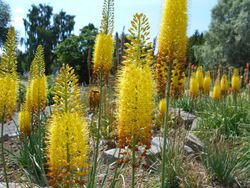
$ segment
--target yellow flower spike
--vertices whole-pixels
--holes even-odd
[[[210,92],[211,80],[210,72],[208,70],[205,75],[205,77],[203,81],[203,90],[204,94],[209,95]]]
[[[196,78],[199,84],[199,89],[202,90],[203,88],[203,73],[202,66],[199,66],[196,72]]]
[[[18,79],[16,71],[17,63],[16,58],[17,60],[16,47],[16,36],[15,31],[13,27],[10,27],[9,31],[8,32],[6,41],[3,48],[3,52],[1,61],[0,66],[0,82],[1,86],[0,93],[0,121],[6,121],[7,119],[11,119],[16,107],[16,103],[18,90]]]
[[[60,70],[59,74],[56,79],[54,90],[55,91],[55,95],[53,98],[55,105],[54,103],[53,109],[53,113],[72,112],[77,112],[82,113],[83,108],[80,101],[81,97],[80,90],[78,86],[78,80],[74,72],[74,69],[68,65],[63,65],[61,69]]]
[[[32,131],[31,128],[31,119],[30,112],[26,109],[25,104],[21,109],[21,111],[19,113],[19,117],[18,122],[19,120],[19,126],[20,132],[22,137],[29,136],[30,136]]]
[[[156,69],[157,83],[158,93],[163,95],[165,91],[166,81],[166,66],[172,66],[174,70],[179,70],[180,73],[177,75],[179,83],[182,83],[183,76],[185,59],[186,55],[187,39],[187,0],[165,0],[163,8],[162,18],[160,32],[158,42],[158,55]],[[174,93],[179,93],[179,90],[184,91],[184,88],[179,89],[184,85],[180,84],[180,87],[172,87],[172,90],[178,89]],[[174,61],[177,61],[177,64],[174,64]],[[173,86],[178,85],[177,83]]]
[[[111,70],[112,66],[113,52],[114,48],[112,35],[108,35],[103,33],[101,33],[97,35],[94,49],[93,64],[93,69],[95,74],[97,74],[100,72],[101,72],[106,76],[108,75],[110,70]]]
[[[218,79],[215,81],[215,84],[213,89],[212,98],[215,100],[220,100],[221,96],[221,92],[220,83]]]
[[[165,64],[161,61],[157,61],[156,67],[156,71],[157,85],[157,89],[158,93],[161,97],[165,96],[165,89],[167,82],[166,69],[167,69]]]
[[[32,79],[39,76],[42,77],[45,73],[45,64],[43,48],[41,45],[38,45],[35,56],[32,62],[30,69],[30,77],[28,78]]]
[[[226,73],[225,75],[224,73],[221,79],[220,85],[221,89],[221,93],[224,95],[226,95],[228,92],[229,85],[227,77]]]
[[[13,74],[13,76],[16,76],[17,64],[17,53],[16,55],[17,48],[16,33],[14,27],[10,27],[7,34],[7,38],[3,48],[3,54],[1,58],[0,69],[0,75]]]
[[[165,113],[166,109],[166,98],[162,99],[161,99],[159,103],[159,111],[162,117]]]
[[[30,70],[30,74],[28,82],[28,85],[26,93],[26,97],[25,101],[27,110],[31,111],[29,112],[39,113],[39,111],[43,111],[45,109],[47,102],[47,79],[45,75],[45,66],[43,48],[41,45],[38,45],[36,53],[31,65]]]
[[[31,92],[31,108],[29,109],[33,109],[30,111],[37,112],[39,111],[37,110],[44,110],[46,106],[47,102],[47,80],[45,75],[41,77],[38,77],[34,78],[31,82],[30,88]]]
[[[56,79],[54,102],[55,103],[47,137],[48,141],[47,157],[48,159],[50,183],[51,186],[62,186],[66,184],[76,184],[81,185],[85,182],[81,181],[88,173],[88,169],[89,165],[88,160],[88,153],[89,149],[88,142],[88,133],[87,124],[82,113],[82,108],[80,96],[80,90],[78,87],[78,81],[72,68],[67,65],[63,65]]]
[[[118,97],[118,131],[119,143],[122,148],[127,145],[132,146],[132,140],[133,134],[137,144],[140,143],[146,145],[150,145],[152,124],[153,101],[154,87],[153,78],[150,67],[147,65],[141,67],[131,63],[125,66],[124,67],[119,78],[119,82],[118,89],[119,92]]]
[[[53,115],[50,124],[48,132],[48,155],[49,174],[50,178],[55,180],[54,185],[55,186],[65,185],[63,184],[69,179],[75,182],[75,184],[87,175],[89,165],[88,160],[88,153],[89,149],[88,144],[88,133],[87,124],[83,118],[80,114],[76,112],[71,113],[67,111],[66,113],[58,114]]]
[[[241,85],[240,82],[241,82],[240,79],[238,69],[234,69],[232,79],[232,84],[231,82],[232,86],[232,92],[234,93],[238,93],[240,90]]]
[[[189,94],[192,98],[196,98],[198,96],[199,92],[199,84],[197,78],[196,78],[194,73],[193,73],[190,79],[190,87]]]
[[[8,74],[4,76],[0,76],[1,89],[0,90],[0,121],[4,121],[8,119],[11,119],[14,112],[15,112],[16,106],[17,97],[18,87],[18,83],[17,79],[12,77],[12,75]],[[4,117],[6,119],[1,119]]]
[[[118,123],[118,133],[119,143],[120,147],[132,146],[133,137],[137,146],[141,144],[146,146],[146,148],[149,148],[151,142],[152,132],[152,114],[154,106],[154,82],[152,73],[150,68],[152,57],[149,57],[153,54],[150,50],[146,50],[147,43],[149,32],[149,27],[148,20],[144,14],[138,14],[138,13],[134,15],[131,28],[129,30],[131,36],[131,43],[126,45],[127,47],[125,61],[121,71],[120,71],[117,88],[117,97],[118,111],[117,115]],[[139,36],[145,36],[142,38]]]
[[[102,15],[102,19],[101,23],[100,32],[96,37],[94,49],[93,60],[93,70],[95,74],[102,74],[106,80],[112,67],[113,56],[114,46],[114,42],[112,36],[114,25],[114,0],[104,0],[103,10]]]

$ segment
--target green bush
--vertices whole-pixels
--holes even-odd
[[[240,156],[238,152],[231,148],[231,142],[230,144],[225,142],[226,141],[221,141],[217,142],[207,143],[203,153],[201,155],[201,159],[208,172],[214,180],[218,181],[226,186],[233,186],[233,184],[237,184],[239,187],[240,183],[238,181],[238,180],[243,174],[244,176],[244,172],[241,167],[242,163]]]
[[[224,135],[226,138],[235,137],[235,136],[240,137],[244,137],[245,135],[250,133],[250,107],[249,103],[246,98],[237,97],[237,101],[235,101],[229,97],[221,101],[216,101],[209,103],[207,103],[206,107],[203,111],[195,113],[202,119],[198,123],[198,129],[196,130],[199,136],[203,138],[208,138],[212,136],[216,131],[220,135]]]

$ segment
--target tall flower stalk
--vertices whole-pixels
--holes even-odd
[[[48,134],[48,148],[47,152],[49,169],[49,183],[53,186],[60,186],[71,187],[71,185],[78,185],[83,186],[85,183],[84,178],[88,173],[88,149],[89,151],[88,142],[88,135],[87,124],[83,116],[82,107],[80,97],[80,90],[78,87],[78,81],[74,73],[74,70],[67,65],[63,65],[56,80],[55,91],[53,114],[50,122]]]
[[[167,99],[164,124],[164,138],[162,168],[161,187],[165,188],[165,171],[166,149],[167,125],[168,120],[169,96],[170,92],[169,91],[171,88],[171,94],[175,96],[179,96],[183,94],[184,90],[184,81],[185,77],[184,70],[185,61],[187,44],[187,0],[165,0],[164,3],[163,8],[161,25],[159,38],[158,41],[158,55],[156,68],[157,80],[157,86],[159,95],[163,97],[166,95],[166,101]]]
[[[26,95],[26,103],[27,107],[30,111],[31,112],[37,112],[44,109],[46,107],[47,97],[47,82],[45,74],[45,63],[44,58],[43,47],[40,45],[38,45],[36,53],[31,65],[30,69],[30,73],[28,83],[28,89]]]
[[[1,154],[3,166],[4,176],[7,188],[9,187],[7,175],[7,171],[5,158],[4,151],[4,139],[3,135],[4,125],[5,122],[12,119],[12,116],[15,110],[16,106],[18,87],[18,79],[16,70],[17,66],[16,42],[16,35],[15,31],[13,27],[10,27],[9,31],[8,31],[6,43],[4,45],[2,58],[0,66],[0,81],[1,85],[0,96],[0,111],[1,133]]]
[[[105,97],[103,97],[103,93],[105,94],[103,87],[108,79],[109,73],[112,67],[113,57],[114,46],[113,35],[112,37],[114,26],[114,0],[104,0],[102,16],[100,31],[100,33],[96,36],[95,47],[94,45],[93,64],[94,64],[93,68],[94,74],[98,76],[99,80],[99,84],[100,98],[99,102],[97,132],[96,144],[94,154],[94,158],[93,165],[91,173],[91,179],[89,185],[89,187],[94,187],[95,185],[95,177],[97,165],[98,155],[99,149],[99,145],[101,134],[100,136],[101,125],[102,111],[105,111]],[[103,109],[102,105],[104,105]]]
[[[167,82],[167,68],[168,66],[173,68],[172,73],[172,78],[171,86],[172,94],[177,96],[182,94],[184,90],[184,67],[186,54],[187,38],[186,31],[187,33],[187,0],[181,0],[177,1],[173,0],[165,0],[163,7],[162,18],[159,38],[158,41],[158,55],[156,68],[158,93],[162,96],[165,96],[165,90]]]
[[[152,134],[152,116],[154,100],[154,82],[152,72],[150,66],[152,63],[152,52],[151,43],[148,43],[149,37],[149,25],[148,20],[145,15],[141,13],[134,14],[134,16],[129,29],[130,37],[129,36],[130,43],[126,44],[127,49],[125,50],[126,54],[124,58],[124,65],[119,73],[119,76],[117,88],[117,97],[118,111],[117,115],[118,123],[118,132],[119,146],[122,148],[128,147],[132,149],[132,181],[131,188],[135,187],[136,154],[135,152],[139,145],[144,145],[146,150],[150,147]]]

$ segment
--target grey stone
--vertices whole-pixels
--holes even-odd
[[[196,118],[193,122],[191,126],[191,129],[189,130],[193,131],[197,129],[198,127],[198,122],[202,120],[201,119],[199,116],[198,118]]]
[[[18,130],[17,128],[18,124],[17,126],[18,120],[18,113],[15,113],[12,118],[12,120],[7,122],[7,123],[4,124],[4,128],[3,135],[8,135],[8,137],[14,137],[18,135]],[[0,136],[1,134],[1,128],[0,130]]]
[[[163,146],[164,138],[162,137],[153,137],[151,143],[151,145],[158,146],[158,147],[162,147]]]
[[[199,138],[194,135],[191,133],[190,132],[187,136],[186,141],[186,146],[190,147],[195,153],[197,153],[203,150],[204,145]]]
[[[157,156],[161,155],[162,150],[160,146],[153,145],[152,144],[150,148],[147,152],[147,155],[152,156]]]
[[[180,114],[181,118],[183,121],[185,125],[186,129],[190,129],[193,122],[196,118],[196,116],[190,113],[183,111],[181,111]]]
[[[161,155],[164,141],[164,138],[162,137],[153,137],[151,141],[151,145],[149,149],[147,151],[147,155],[150,157],[156,157]],[[139,146],[139,151],[142,153],[144,150],[144,148],[140,147]]]
[[[47,117],[51,115],[52,110],[52,106],[46,106],[44,112]]]
[[[186,155],[190,155],[194,153],[193,149],[190,147],[186,145],[185,144],[183,150],[184,148],[184,154]]]
[[[123,153],[127,152],[126,151],[125,149],[124,149],[115,148],[111,149],[104,151],[102,155],[104,163],[107,164],[111,164],[118,160],[118,159],[122,159],[126,157],[125,156]]]
[[[170,106],[169,112],[174,114],[178,114],[180,112],[184,110],[181,108],[171,108]]]

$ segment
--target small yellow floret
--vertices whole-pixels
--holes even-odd
[[[218,79],[215,81],[215,84],[213,89],[212,98],[215,100],[220,100],[221,96],[221,92],[220,83]]]

